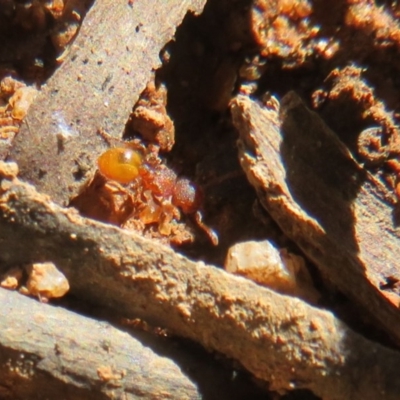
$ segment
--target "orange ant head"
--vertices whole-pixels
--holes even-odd
[[[139,169],[143,162],[143,156],[137,151],[129,148],[117,147],[109,149],[100,155],[97,162],[100,173],[108,179],[113,180],[124,185],[131,182],[139,175]]]

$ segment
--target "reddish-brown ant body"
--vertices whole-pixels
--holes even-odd
[[[101,175],[110,180],[122,185],[126,185],[128,191],[132,184],[132,190],[139,191],[144,204],[138,216],[144,224],[159,223],[159,232],[167,236],[170,231],[169,224],[172,219],[180,219],[180,210],[185,214],[193,214],[198,225],[208,236],[214,245],[218,245],[218,236],[202,222],[202,216],[200,210],[203,199],[203,192],[198,186],[185,177],[180,177],[170,168],[164,164],[151,153],[147,154],[144,148],[136,148],[138,144],[127,142],[124,146],[111,148],[102,153],[98,159],[98,168]]]

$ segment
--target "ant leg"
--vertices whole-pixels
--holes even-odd
[[[206,234],[210,240],[213,245],[216,246],[218,245],[219,241],[217,234],[215,231],[203,223],[202,219],[202,215],[200,211],[196,211],[194,215],[195,220],[197,224]]]

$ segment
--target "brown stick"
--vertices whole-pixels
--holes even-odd
[[[117,228],[82,218],[73,210],[62,209],[50,201],[48,197],[37,193],[34,188],[18,181],[3,180],[1,184],[2,192],[0,199],[0,260],[3,265],[37,261],[52,260],[68,278],[72,292],[78,297],[114,309],[116,314],[129,317],[138,316],[198,342],[207,348],[216,350],[239,361],[256,376],[270,382],[272,389],[309,388],[325,399],[397,399],[400,391],[400,382],[397,378],[400,362],[399,354],[367,340],[350,330],[330,313],[310,306],[300,300],[282,295],[200,262],[196,263],[155,242]]]
[[[141,398],[150,400],[164,398],[198,399],[201,397],[196,387],[171,360],[159,356],[128,334],[120,331],[106,323],[94,321],[58,307],[53,307],[4,289],[0,289],[0,327],[0,398],[20,398],[26,400],[41,398],[59,398],[62,392],[62,399],[136,399],[139,392]]]
[[[88,13],[64,63],[49,80],[32,107],[12,147],[10,157],[18,162],[22,178],[35,184],[40,191],[51,195],[53,199],[64,205],[68,204],[70,198],[76,195],[82,183],[95,167],[97,158],[106,146],[103,140],[96,132],[101,128],[116,137],[121,137],[127,120],[134,105],[153,73],[161,64],[159,54],[162,48],[172,39],[176,29],[188,11],[200,13],[206,0],[134,0],[97,0]]]

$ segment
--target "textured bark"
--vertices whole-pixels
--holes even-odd
[[[118,330],[107,323],[95,321],[58,307],[43,304],[14,292],[0,289],[0,302],[1,306],[0,319],[0,391],[1,399],[54,399],[59,398],[75,400],[82,399],[104,400],[109,399],[158,399],[162,398],[197,399],[201,397],[195,385],[181,372],[179,367],[170,360],[156,354],[127,333]]]
[[[153,71],[161,65],[159,54],[166,43],[172,39],[176,29],[188,11],[200,13],[206,0],[152,0],[150,5],[148,0],[97,0],[86,16],[77,38],[71,47],[64,63],[49,80],[32,106],[11,149],[10,158],[18,162],[22,177],[34,184],[41,191],[51,195],[57,202],[66,205],[72,195],[76,195],[79,188],[96,165],[96,159],[106,146],[103,139],[97,133],[98,129],[103,129],[112,136],[121,137],[130,113],[140,94],[152,77]]]
[[[393,195],[386,190],[383,185],[356,162],[346,147],[315,113],[310,111],[294,93],[290,93],[282,99],[280,114],[278,110],[269,109],[243,96],[237,98],[233,107],[234,122],[240,133],[240,160],[249,180],[257,190],[260,200],[288,237],[295,241],[309,258],[318,266],[324,277],[369,312],[395,340],[400,341],[399,288],[394,284],[400,280],[400,270],[398,264],[398,255],[400,251],[399,230],[396,222]]]
[[[257,377],[270,382],[272,389],[309,388],[325,399],[397,399],[400,392],[400,382],[397,375],[400,367],[400,354],[369,341],[352,331],[328,312],[312,307],[298,299],[282,295],[203,263],[194,262],[155,242],[117,228],[80,217],[74,210],[62,209],[30,186],[17,181],[3,180],[1,184],[0,209],[0,265],[12,265],[26,262],[51,260],[68,277],[72,293],[79,298],[113,309],[116,315],[128,317],[140,317],[200,343],[207,348],[219,351],[237,360]]]

